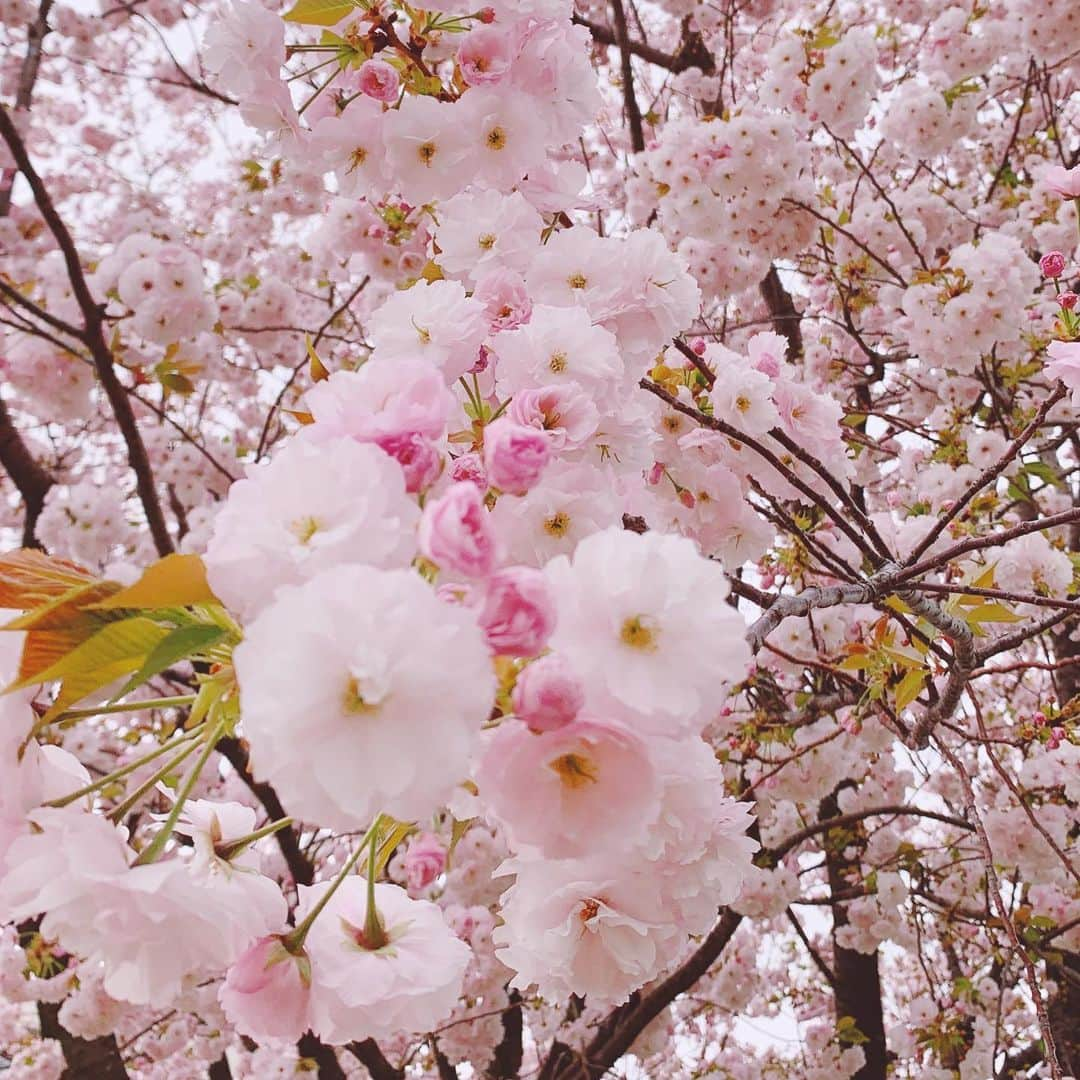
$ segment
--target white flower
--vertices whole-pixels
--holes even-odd
[[[391,1039],[408,1032],[427,1032],[447,1017],[457,1003],[471,951],[446,925],[439,907],[428,901],[411,899],[403,888],[388,884],[374,885],[375,902],[388,942],[380,948],[370,950],[362,941],[367,909],[367,883],[356,875],[343,882],[313,924],[304,943],[311,961],[312,981],[310,1003],[313,1031],[333,1046],[368,1038]],[[299,921],[331,886],[328,881],[310,887],[300,886]]]
[[[338,563],[364,563],[384,567],[406,567],[415,554],[415,528],[420,515],[416,503],[406,495],[404,475],[399,465],[380,449],[343,436],[319,443],[293,439],[267,465],[255,467],[230,488],[224,509],[217,515],[205,559],[210,582],[217,596],[244,621],[258,613],[281,585],[299,583]]]
[[[251,744],[254,773],[275,785],[285,805],[303,819],[343,830],[366,825],[380,809],[404,821],[422,817],[445,803],[457,782],[467,776],[469,757],[481,725],[490,712],[495,688],[488,652],[472,613],[446,603],[415,573],[352,565],[328,569],[301,586],[284,588],[251,625],[235,654],[244,732]]]
[[[433,282],[419,282],[409,289],[394,294],[375,311],[370,320],[370,332],[378,360],[383,362],[420,356],[438,368],[449,385],[476,364],[479,348],[488,330],[488,319],[482,304],[467,296],[462,285],[455,281],[441,280]]]
[[[642,535],[611,527],[580,542],[571,560],[560,556],[546,567],[558,604],[558,622],[550,645],[563,653],[583,672],[588,703],[616,698],[635,716],[640,730],[658,734],[687,734],[699,728],[723,702],[722,684],[740,681],[750,658],[743,620],[725,601],[729,588],[721,566],[702,557],[691,540],[652,532]]]
[[[651,876],[630,871],[623,863],[604,865],[597,861],[515,859],[504,865],[505,872],[517,873],[515,882],[503,895],[501,906],[504,923],[493,932],[497,957],[517,974],[510,985],[524,991],[534,984],[541,995],[558,1001],[572,994],[587,995],[590,1005],[616,1004],[659,973],[681,931],[671,923]]]

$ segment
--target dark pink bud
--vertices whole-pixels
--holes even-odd
[[[1061,277],[1065,269],[1066,263],[1065,257],[1060,251],[1052,251],[1043,255],[1040,261],[1040,269],[1045,276],[1055,279]]]

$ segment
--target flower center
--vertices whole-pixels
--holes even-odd
[[[426,141],[417,148],[418,155],[421,161],[426,167],[430,167],[437,153],[437,147],[435,143],[430,141]]]
[[[557,374],[565,371],[568,363],[566,353],[558,351],[551,355],[548,366],[550,371]]]
[[[348,171],[350,172],[363,165],[368,155],[368,151],[363,147],[356,147],[350,155],[350,165]]]
[[[500,126],[496,126],[489,130],[486,137],[486,143],[489,149],[500,150],[504,148],[507,140],[505,130]]]
[[[584,754],[569,752],[548,763],[548,767],[558,775],[564,786],[575,791],[598,781],[598,772],[595,762]]]
[[[559,511],[544,521],[544,531],[549,535],[557,537],[561,537],[565,535],[568,530],[570,524],[570,520],[567,514],[561,511]]]
[[[645,652],[656,651],[659,632],[652,620],[643,615],[635,615],[624,620],[620,632],[620,639],[623,644],[630,648]]]
[[[750,399],[743,395],[739,395],[736,399],[735,403],[737,408],[740,412],[745,413],[750,409],[751,404]]]
[[[583,923],[587,923],[596,917],[599,911],[600,901],[591,897],[583,900],[581,906],[579,913],[579,917]]]
[[[587,287],[587,278],[580,271],[572,274],[567,278],[568,285],[573,289],[583,289]]]
[[[311,516],[304,516],[291,522],[288,529],[298,540],[300,544],[306,545],[319,530],[322,525],[318,518]]]
[[[495,244],[497,239],[495,235],[490,233],[484,233],[478,239],[478,246],[483,250],[490,250]]]

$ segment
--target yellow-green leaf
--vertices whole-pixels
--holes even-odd
[[[93,607],[98,610],[123,609],[157,609],[171,607],[184,607],[202,603],[219,603],[208,583],[205,566],[198,555],[173,553],[149,566],[138,581]]]
[[[915,700],[922,689],[926,679],[926,672],[924,668],[909,670],[895,689],[895,706],[898,713]]]
[[[57,662],[35,676],[34,683],[61,680],[61,687],[52,706],[42,718],[41,725],[46,725],[72,705],[116,680],[138,669],[146,657],[168,633],[168,629],[143,616],[109,623],[97,633],[71,650]]]
[[[299,0],[282,16],[285,20],[304,25],[333,26],[355,9],[357,5],[351,0]]]
[[[995,602],[987,602],[966,612],[963,616],[968,623],[973,624],[1001,622],[1017,622],[1023,620],[1023,616],[1019,615],[1002,604]]]

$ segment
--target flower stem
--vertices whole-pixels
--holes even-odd
[[[70,794],[45,802],[43,806],[61,808],[120,779],[153,760],[180,747],[201,733],[201,727],[197,727],[179,738],[166,742],[144,756],[117,769]]]
[[[228,861],[240,854],[245,848],[263,838],[292,825],[294,818],[287,816],[268,824],[252,832],[219,845],[216,852],[219,857]]]
[[[183,707],[193,704],[196,698],[195,694],[177,696],[100,706],[90,708],[66,710],[57,717],[57,721],[85,718],[100,715],[140,711],[158,708]]]
[[[184,804],[191,792],[203,768],[206,764],[227,724],[227,719],[223,715],[207,733],[206,742],[200,754],[178,792],[173,806],[165,822],[150,844],[139,855],[134,865],[144,865],[154,861],[163,850],[182,812]]]
[[[133,791],[126,796],[123,801],[111,810],[108,815],[114,822],[120,823],[129,810],[139,802],[154,786],[187,758],[198,746],[197,742],[191,741],[177,755],[163,765]]]
[[[367,901],[364,932],[365,946],[372,950],[380,948],[387,943],[388,939],[375,902],[375,880],[377,875],[376,860],[378,850],[377,829],[381,822],[381,815],[373,825],[372,832],[375,838],[369,847],[367,870]]]
[[[380,814],[372,824],[363,840],[351,854],[329,887],[294,930],[282,939],[285,946],[292,954],[299,951],[311,926],[359,860],[367,847],[373,850],[377,847],[378,834],[382,818]],[[369,854],[369,867],[372,858]]]

